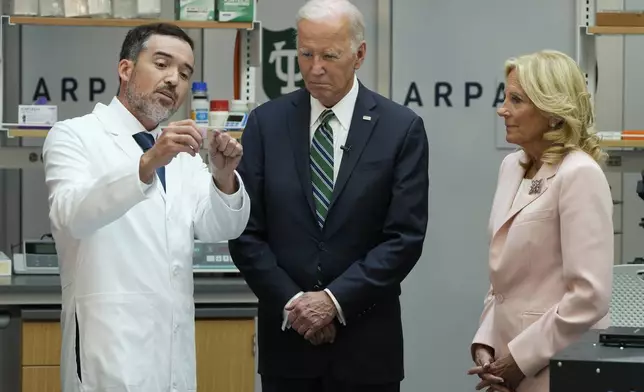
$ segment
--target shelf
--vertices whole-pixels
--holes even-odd
[[[602,147],[613,148],[644,148],[644,137],[643,140],[603,140],[599,143]]]
[[[644,27],[638,26],[591,26],[593,27],[588,27],[588,31],[590,34],[601,35],[631,35],[644,34]]]
[[[12,138],[15,137],[45,138],[50,130],[41,128],[26,128],[6,127],[7,136]],[[231,131],[226,132],[235,139],[240,140],[242,135],[242,131]]]
[[[11,16],[9,20],[11,24],[28,25],[60,26],[95,27],[133,27],[145,24],[160,22],[165,22],[174,24],[183,29],[247,29],[249,30],[253,28],[253,23],[202,21],[165,20],[153,19],[118,19],[96,18],[65,18],[43,17],[27,17]]]
[[[18,137],[46,138],[48,131],[49,130],[40,128],[40,129],[36,128],[32,129],[28,128],[11,128],[7,130],[7,134],[9,138]]]

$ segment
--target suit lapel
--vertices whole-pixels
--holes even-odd
[[[313,217],[316,217],[315,208],[313,198],[310,169],[310,100],[308,92],[303,88],[293,97],[294,113],[289,118],[288,122],[289,132],[288,132],[291,143],[295,164],[302,190],[306,199]]]
[[[350,150],[344,153],[342,159],[337,179],[336,179],[329,209],[329,213],[344,189],[371,135],[379,116],[374,110],[376,103],[371,94],[361,83],[354,110],[350,127],[345,145],[350,146]]]
[[[494,213],[493,220],[493,229],[492,233],[493,237],[508,219],[508,214],[512,206],[515,196],[518,191],[525,173],[524,169],[518,164],[519,158],[507,168],[508,172],[498,180],[502,183],[498,185],[499,193],[498,201],[496,201],[493,209]]]
[[[503,188],[505,192],[499,201],[499,210],[495,222],[494,233],[494,237],[502,227],[512,219],[522,210],[540,197],[548,188],[550,179],[557,173],[558,165],[543,164],[530,183],[528,189],[520,189],[521,184],[525,175],[525,171],[519,164],[518,159],[516,163],[511,169],[512,170],[508,175],[507,183]],[[526,155],[521,154],[523,158]],[[516,196],[516,203],[514,201]]]

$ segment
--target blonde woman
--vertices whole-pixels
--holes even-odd
[[[489,388],[496,391],[545,392],[549,390],[548,362],[552,356],[592,328],[605,328],[609,323],[608,313],[612,284],[613,248],[612,196],[600,163],[606,158],[592,132],[593,111],[583,75],[575,62],[565,54],[554,51],[543,51],[509,60],[505,67],[506,80],[505,99],[497,114],[505,120],[507,141],[520,147],[519,151],[510,154],[502,161],[489,224],[490,235],[489,270],[491,286],[484,302],[484,308],[471,350],[475,365],[468,373],[478,375],[481,379],[476,389]]]

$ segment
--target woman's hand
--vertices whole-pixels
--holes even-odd
[[[489,372],[494,375],[505,380],[504,384],[510,391],[514,391],[525,377],[523,373],[516,363],[510,352],[507,355],[496,360],[489,367]]]
[[[481,378],[481,382],[477,385],[476,389],[480,390],[486,387],[493,387],[490,389],[505,392],[507,389],[491,389],[495,387],[499,387],[504,388],[500,385],[504,383],[504,379],[497,375],[490,373],[490,370],[494,362],[493,351],[490,347],[482,345],[477,345],[474,350],[474,355],[476,366],[468,370],[469,375],[477,374]]]

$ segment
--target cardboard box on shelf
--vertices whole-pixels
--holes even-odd
[[[177,2],[177,19],[180,20],[203,21],[215,21],[215,0],[181,0]]]
[[[216,10],[217,12],[217,20],[221,22],[254,22],[255,13],[254,0],[217,0]]]
[[[605,11],[597,12],[595,16],[595,26],[610,26],[633,27],[644,27],[644,10],[642,11]]]

